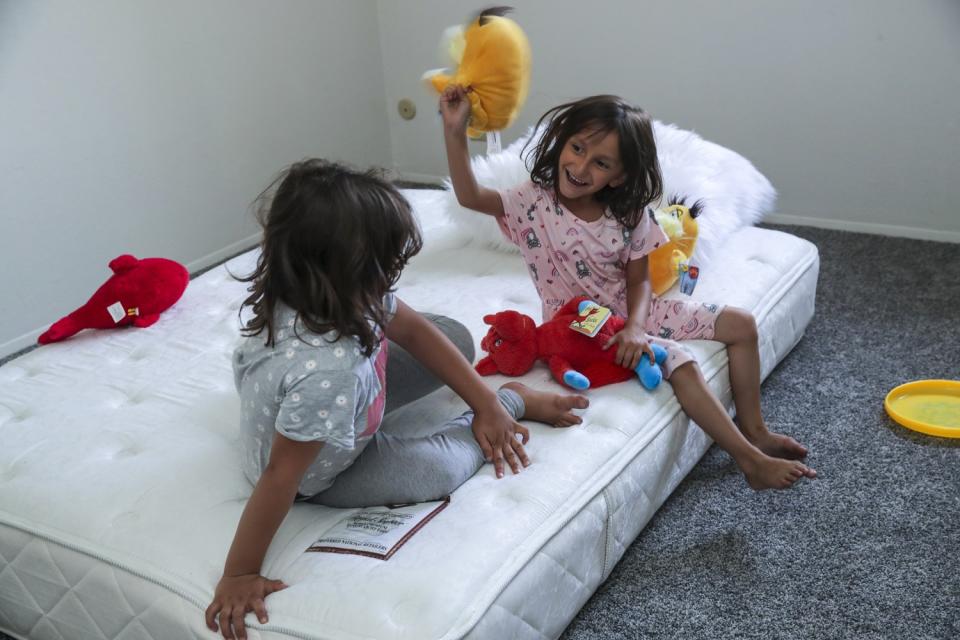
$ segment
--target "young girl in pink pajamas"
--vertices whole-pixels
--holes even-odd
[[[787,488],[802,477],[815,478],[816,472],[799,461],[808,451],[791,437],[769,431],[761,414],[758,336],[754,317],[746,310],[690,301],[660,299],[652,295],[646,255],[668,240],[647,206],[661,196],[662,184],[652,127],[647,113],[615,96],[594,96],[552,108],[537,123],[547,123],[546,131],[534,148],[531,180],[500,192],[479,186],[471,169],[465,134],[471,110],[464,88],[451,86],[439,99],[451,180],[460,205],[496,217],[502,232],[519,247],[542,301],[544,320],[575,295],[587,295],[626,318],[626,326],[604,346],[617,349],[616,363],[634,369],[643,353],[654,359],[650,343],[660,343],[669,353],[663,368],[685,413],[734,458],[753,489]],[[734,423],[708,386],[694,358],[673,340],[712,339],[727,344],[730,374],[738,424]]]

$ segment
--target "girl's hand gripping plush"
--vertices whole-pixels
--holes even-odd
[[[505,7],[485,10],[465,28],[449,28],[446,33],[446,47],[453,62],[457,66],[456,71],[447,74],[445,69],[426,72],[425,78],[437,93],[447,96],[447,89],[461,87],[466,90],[463,95],[470,104],[468,136],[478,139],[483,133],[505,130],[516,118],[526,99],[529,86],[531,59],[529,43],[523,31],[514,21],[504,16]]]

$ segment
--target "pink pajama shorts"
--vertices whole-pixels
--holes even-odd
[[[723,309],[723,305],[689,300],[666,299],[654,297],[651,301],[651,305],[645,328],[650,337],[650,342],[658,344],[665,348],[668,354],[666,361],[662,365],[665,378],[669,378],[677,367],[695,360],[692,354],[676,341],[698,339],[709,340],[714,338],[717,318]]]

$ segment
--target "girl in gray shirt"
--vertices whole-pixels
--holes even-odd
[[[306,160],[290,167],[260,196],[261,252],[254,272],[241,280],[250,283],[245,337],[234,353],[233,368],[242,410],[243,469],[255,487],[242,515],[213,599],[205,614],[208,627],[229,637],[246,638],[243,615],[252,610],[261,622],[268,621],[263,598],[287,585],[259,574],[266,551],[294,499],[336,507],[356,507],[435,500],[447,496],[489,460],[500,478],[506,463],[515,474],[530,463],[523,447],[530,433],[516,421],[523,418],[563,427],[581,422],[571,410],[588,406],[585,397],[535,391],[513,381],[494,394],[472,369],[473,340],[464,327],[450,318],[420,316],[391,292],[404,266],[421,248],[421,239],[408,203],[395,188],[372,172],[359,172],[321,160]],[[404,425],[390,423],[391,411],[438,388],[446,382],[472,409],[440,426],[429,436],[404,435]]]

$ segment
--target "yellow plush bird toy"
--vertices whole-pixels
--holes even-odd
[[[469,89],[468,97],[471,103],[471,114],[467,134],[474,138],[480,137],[483,133],[503,130],[513,122],[526,100],[529,86],[531,59],[529,43],[522,29],[511,19],[503,16],[510,8],[498,7],[484,11],[464,29],[460,27],[446,30],[446,49],[457,66],[455,73],[449,74],[441,70],[427,73],[425,77],[438,93],[442,93],[449,85],[460,85]]]
[[[703,202],[698,200],[688,207],[685,203],[685,197],[673,195],[669,198],[667,206],[656,209],[654,215],[661,227],[670,239],[668,243],[649,253],[648,266],[653,293],[658,296],[670,289],[679,278],[682,264],[688,264],[695,248],[698,232],[698,224],[696,218],[703,212]]]

